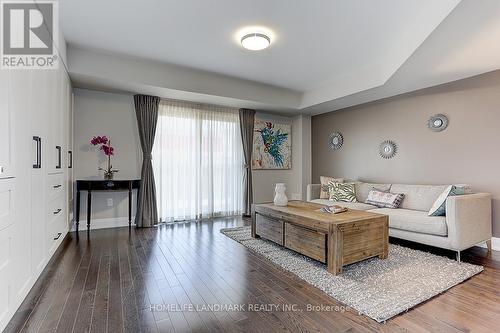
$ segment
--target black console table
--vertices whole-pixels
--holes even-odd
[[[133,180],[76,180],[76,228],[78,232],[80,216],[80,191],[87,191],[87,229],[90,230],[91,211],[92,191],[128,191],[128,215],[129,227],[131,226],[132,210],[132,189],[140,189],[140,180],[137,179]]]

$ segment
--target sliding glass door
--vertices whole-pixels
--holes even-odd
[[[160,221],[166,222],[241,214],[242,210],[243,156],[239,125],[238,113],[236,109],[203,105],[177,101],[163,100],[159,106],[159,116],[153,152],[153,165],[155,176]]]

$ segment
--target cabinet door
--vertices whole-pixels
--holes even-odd
[[[11,296],[10,287],[11,274],[12,260],[12,249],[11,251],[12,241],[11,236],[8,229],[0,230],[0,330],[4,328],[8,323],[12,311],[9,306]]]
[[[31,168],[31,226],[30,230],[31,242],[32,270],[34,277],[38,276],[44,267],[47,256],[45,240],[46,228],[46,211],[47,207],[45,195],[47,165],[50,159],[47,157],[48,145],[48,124],[50,119],[48,87],[49,81],[49,70],[37,70],[33,71],[29,89],[30,96],[31,122],[31,135],[36,136],[40,138],[41,151],[42,155],[40,168]],[[35,160],[38,151],[35,143],[31,153]]]
[[[14,176],[14,132],[14,115],[12,110],[9,105],[10,100],[9,95],[10,75],[10,71],[4,70],[0,70],[0,179],[12,177]]]
[[[60,69],[56,70],[47,70],[48,78],[48,83],[47,87],[48,91],[48,98],[47,102],[49,118],[48,124],[46,124],[48,132],[46,149],[45,149],[47,161],[47,174],[62,173],[63,169],[62,165],[63,161],[62,122],[63,124],[62,114],[61,110],[62,106],[60,101],[62,90]]]
[[[31,226],[30,222],[31,216],[30,210],[31,202],[30,194],[31,190],[31,181],[30,176],[33,165],[33,161],[30,149],[33,141],[31,131],[31,118],[32,112],[30,100],[32,95],[30,90],[32,77],[32,71],[17,70],[12,72],[10,79],[9,104],[14,114],[15,120],[15,154],[14,154],[16,170],[15,184],[16,204],[16,213],[13,241],[12,245],[13,257],[13,266],[12,271],[14,278],[11,284],[12,307],[16,308],[28,292],[31,286],[31,250],[29,245],[31,241],[30,233],[31,231]]]
[[[9,179],[0,179],[0,330],[6,325],[10,317],[11,311],[10,305],[12,301],[12,279],[14,275],[12,269],[13,255],[12,251],[14,223],[15,221],[15,178]]]
[[[73,197],[74,193],[73,182],[73,161],[74,157],[73,148],[73,98],[72,89],[70,81],[68,77],[66,77],[66,93],[66,112],[68,116],[66,124],[67,142],[67,177],[66,176],[67,182],[66,190],[67,188],[68,217],[67,223],[70,228],[73,220],[73,212],[74,202]]]

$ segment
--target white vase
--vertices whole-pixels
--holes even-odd
[[[287,206],[288,200],[288,199],[285,193],[286,189],[286,187],[284,183],[277,183],[275,187],[274,205],[279,206]]]

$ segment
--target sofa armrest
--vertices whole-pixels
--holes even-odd
[[[320,197],[321,184],[308,184],[307,187],[307,201],[310,201],[315,199],[319,199]]]
[[[491,199],[491,195],[487,193],[472,194],[453,196],[448,197],[446,201],[446,220],[448,228],[448,235],[451,247],[455,250],[463,250],[483,241],[490,239],[492,236],[492,222]]]

